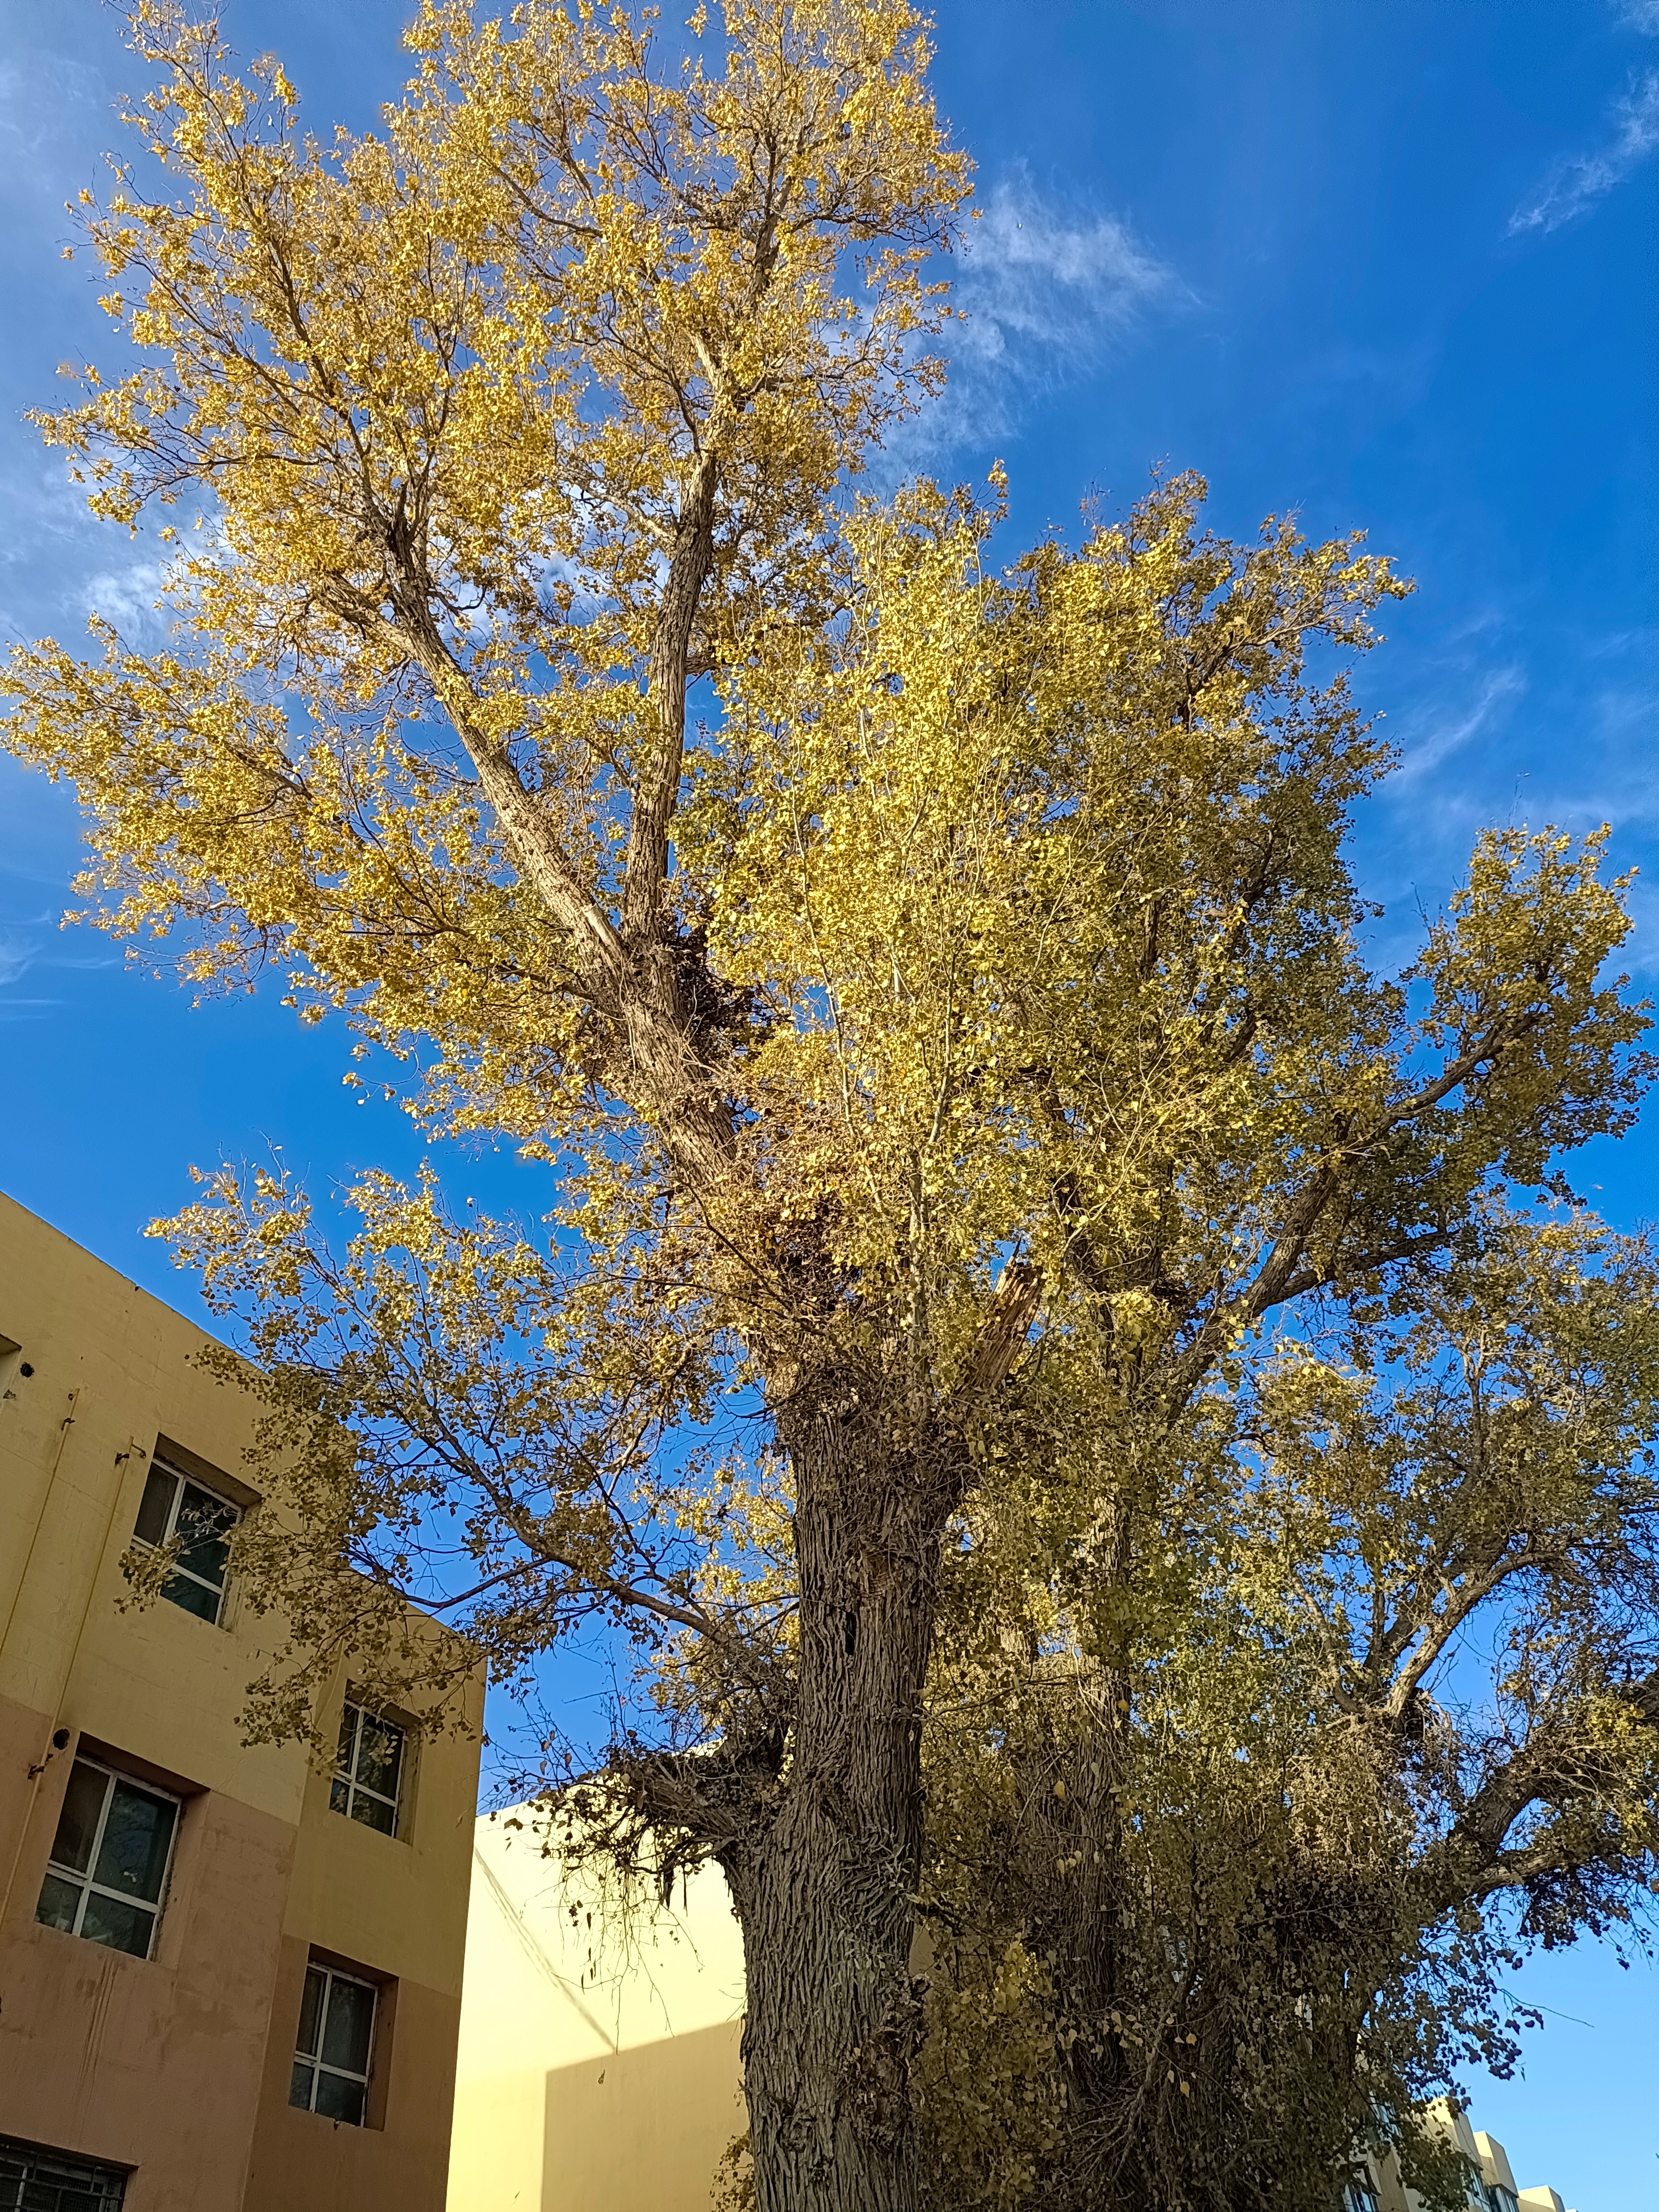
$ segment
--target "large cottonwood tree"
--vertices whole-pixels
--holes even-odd
[[[1068,1347],[1076,1437],[1110,1440],[1099,1408],[1147,1376],[1171,1420],[1252,1325],[1325,1285],[1383,1280],[1444,1244],[1497,1174],[1535,1179],[1559,1149],[1628,1117],[1641,1019],[1601,975],[1626,925],[1593,842],[1492,837],[1406,980],[1372,975],[1340,848],[1348,811],[1384,764],[1340,679],[1312,681],[1310,648],[1358,649],[1394,581],[1384,562],[1274,526],[1243,549],[1203,535],[1195,482],[1159,488],[1127,522],[993,570],[989,514],[921,487],[885,506],[849,509],[843,488],[892,416],[932,387],[926,258],[947,241],[965,186],[930,106],[921,21],[900,0],[737,0],[674,61],[647,23],[533,1],[502,26],[428,5],[411,32],[417,74],[374,135],[312,143],[275,64],[239,81],[208,27],[157,2],[137,18],[160,80],[136,124],[163,170],[87,217],[140,365],[47,422],[113,519],[190,526],[166,588],[173,642],[145,654],[106,628],[90,661],[48,641],[13,656],[10,744],[81,792],[107,924],[182,933],[204,982],[282,977],[303,1019],[337,1010],[434,1130],[504,1132],[559,1176],[552,1239],[447,1212],[436,1186],[363,1179],[361,1232],[337,1259],[280,1176],[226,1175],[175,1229],[269,1372],[270,1481],[290,1510],[246,1530],[240,1571],[295,1624],[288,1663],[255,1694],[260,1728],[308,1728],[316,1674],[343,1644],[390,1695],[417,1664],[392,1626],[398,1590],[439,1599],[507,1675],[596,1614],[637,1639],[646,1702],[582,1808],[588,1837],[722,1865],[746,1943],[745,2075],[764,2212],[911,2207],[918,2187],[911,2073],[922,2009],[910,1962],[924,1826],[921,1734],[941,1564],[999,1466],[997,1437]],[[1127,1583],[1155,1500],[1123,1474],[1091,1538],[1108,1582]],[[706,675],[720,712],[688,748],[687,685]]]

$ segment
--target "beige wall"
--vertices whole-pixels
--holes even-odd
[[[1452,2141],[1483,2181],[1514,2191],[1516,2186],[1509,2159],[1503,2144],[1486,2132],[1473,2130],[1466,2108],[1441,2098],[1425,2109],[1431,2124]],[[1382,2212],[1421,2212],[1421,2200],[1416,2191],[1401,2185],[1396,2156],[1391,2149],[1372,2161]],[[1522,2212],[1565,2212],[1563,2202],[1552,2188],[1541,2185],[1517,2192]],[[1478,2188],[1470,2198],[1472,2207],[1480,2204]]]
[[[296,1746],[245,1747],[237,1721],[247,1686],[283,1626],[237,1605],[234,1581],[222,1625],[203,1623],[167,1601],[123,1613],[120,1571],[156,1438],[162,1436],[243,1492],[252,1406],[192,1364],[200,1331],[0,1196],[0,2133],[130,2167],[129,2212],[213,2212],[335,2205],[343,2212],[436,2212],[442,2201],[477,1767],[477,1695],[466,1738],[433,1734],[420,1741],[412,1818],[393,1840],[329,1813],[325,1785]],[[138,1960],[36,1923],[35,1905],[70,1765],[83,1743],[173,1791],[184,1802],[155,1958]],[[288,2108],[287,2091],[306,1961],[313,1945],[361,1967],[386,1989],[370,2108],[379,2127],[343,2128]],[[337,1712],[343,1669],[323,1718]]]
[[[295,1831],[219,1792],[203,1793],[186,1806],[155,1957],[143,1961],[36,1924],[32,1915],[74,1746],[41,1792],[0,1946],[0,2131],[137,2169],[127,2198],[136,2212],[149,2207],[240,2207],[280,1945],[281,1906]]]
[[[513,2206],[538,2212],[707,2212],[715,2164],[746,2125],[738,2063],[744,1992],[741,1942],[718,1870],[708,1869],[677,1893],[672,1910],[647,1912],[626,1931],[610,1923],[592,1891],[562,1879],[556,1862],[544,1858],[532,1816],[522,1809],[477,1824],[451,2158],[448,2212],[496,2212]]]
[[[478,1737],[433,1734],[422,1740],[411,1797],[395,1839],[330,1813],[325,1778],[309,1775],[288,1896],[274,2014],[285,2031],[273,2033],[263,2081],[245,2212],[349,2212],[384,2205],[403,2212],[438,2212],[444,2203],[469,1899],[468,1890],[478,1763]],[[289,2072],[306,1962],[313,1946],[340,1963],[397,1983],[380,2000],[368,2128],[344,2127],[289,2106]]]

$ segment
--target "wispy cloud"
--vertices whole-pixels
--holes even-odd
[[[17,988],[27,979],[31,992],[51,991],[54,976],[74,971],[88,972],[120,965],[121,954],[104,949],[100,941],[88,947],[84,939],[64,939],[56,914],[34,913],[15,921],[0,922],[0,1024],[36,1018],[43,1011],[65,1003],[62,995],[26,995]],[[0,865],[0,883],[17,882],[12,872]]]
[[[33,963],[36,949],[29,939],[20,934],[0,931],[0,988],[8,987],[20,979]]]
[[[945,332],[942,349],[949,356],[949,383],[942,401],[898,436],[889,451],[887,472],[927,465],[940,452],[984,444],[1011,433],[1029,399],[1093,374],[1156,315],[1191,301],[1190,289],[1117,213],[1062,204],[1044,194],[1022,167],[993,185],[955,258],[944,268],[959,317]]]
[[[1659,0],[1620,0],[1616,11],[1621,24],[1644,35],[1659,36]]]
[[[1401,795],[1479,735],[1507,702],[1521,696],[1526,689],[1526,679],[1519,666],[1512,664],[1490,672],[1474,700],[1463,714],[1433,728],[1426,736],[1404,747],[1402,762],[1388,788]]]
[[[1532,231],[1553,232],[1580,216],[1632,173],[1659,145],[1659,70],[1649,70],[1613,105],[1613,134],[1603,148],[1557,165],[1535,195],[1516,210],[1508,226],[1510,235]],[[1659,0],[1644,0],[1646,9],[1659,27]]]
[[[78,592],[87,615],[96,615],[117,627],[131,641],[150,633],[164,633],[167,626],[158,608],[168,564],[154,557],[137,556],[123,568],[104,569],[83,580]]]
[[[987,362],[1006,361],[1015,350],[1047,356],[1045,365],[1060,372],[1088,363],[1139,323],[1150,308],[1178,296],[1183,290],[1173,271],[1138,240],[1127,222],[1112,213],[1073,216],[1047,201],[1022,172],[994,185],[961,252],[956,301],[965,317],[958,348]]]

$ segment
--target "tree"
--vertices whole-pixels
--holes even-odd
[[[1577,1212],[1528,1217],[1494,1206],[1389,1298],[1334,1299],[1247,1353],[1237,1383],[1207,1394],[1164,1458],[1166,1518],[1138,1564],[1127,1638],[1133,1718],[1103,1709],[1108,1626],[1077,1518],[1089,1508],[1029,1449],[941,1620],[930,1781],[929,1920],[938,1929],[924,2099],[945,2203],[1328,2209],[1343,2163],[1369,2142],[1396,2144],[1425,2202],[1462,2207],[1468,2176],[1419,2116],[1462,2064],[1511,2065],[1518,2004],[1504,1986],[1523,1949],[1627,1927],[1645,1905],[1659,1834],[1656,1428],[1659,1426],[1659,1273],[1649,1247]],[[1102,1747],[1121,1733],[1115,1794],[1103,1795]]]
[[[170,577],[173,648],[143,656],[107,630],[91,663],[48,642],[13,655],[11,744],[81,791],[109,927],[187,931],[197,978],[235,984],[275,967],[304,1019],[330,1010],[413,1069],[409,1103],[435,1132],[504,1131],[561,1178],[551,1239],[448,1212],[437,1186],[364,1177],[359,1231],[339,1258],[280,1176],[224,1175],[173,1231],[268,1373],[267,1485],[294,1516],[243,1539],[241,1571],[297,1634],[252,1709],[269,1732],[307,1725],[312,1673],[342,1642],[378,1656],[383,1688],[417,1663],[385,1630],[395,1599],[442,1604],[507,1676],[595,1614],[636,1639],[647,1698],[580,1803],[586,1832],[628,1856],[718,1860],[743,1927],[749,1986],[744,2057],[760,2206],[908,2211],[918,2187],[911,2073],[922,2012],[910,1960],[923,1847],[922,1722],[939,1584],[1031,1393],[1066,1389],[1068,1452],[1096,1466],[1104,1586],[1124,1592],[1164,1506],[1096,1416],[1131,1387],[1172,1423],[1253,1323],[1327,1285],[1382,1282],[1447,1244],[1497,1173],[1537,1177],[1557,1151],[1629,1117],[1643,1019],[1600,975],[1626,925],[1594,841],[1486,839],[1464,896],[1403,983],[1370,974],[1341,846],[1347,811],[1384,765],[1340,677],[1313,682],[1309,652],[1363,648],[1371,611],[1401,589],[1383,561],[1271,524],[1245,549],[1204,535],[1195,479],[1159,486],[1127,523],[990,569],[991,510],[919,486],[883,507],[836,496],[885,421],[935,375],[912,351],[944,309],[921,276],[965,190],[932,114],[919,21],[896,0],[733,3],[711,61],[672,74],[625,20],[532,4],[506,29],[428,6],[414,28],[419,73],[377,137],[301,142],[280,70],[239,84],[206,30],[157,5],[138,19],[165,78],[138,123],[179,184],[170,203],[123,188],[90,227],[146,367],[48,422],[114,518],[184,500],[213,526]],[[687,750],[686,684],[706,671],[719,712]],[[843,254],[863,255],[864,296],[836,291]],[[342,1560],[380,1580],[365,1610]]]

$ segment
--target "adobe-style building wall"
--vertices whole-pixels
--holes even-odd
[[[471,1741],[434,1732],[419,1739],[413,1784],[395,1839],[329,1811],[328,1786],[297,1746],[243,1746],[237,1716],[279,1625],[239,1606],[233,1577],[222,1621],[213,1625],[166,1601],[123,1613],[119,1559],[130,1543],[158,1438],[222,1494],[255,1506],[240,1473],[254,1416],[250,1402],[191,1364],[201,1332],[3,1197],[0,1197],[0,2136],[126,2170],[125,2212],[435,2211],[442,2204],[478,1755],[476,1711]],[[91,1756],[182,1801],[154,1955],[141,1959],[38,1923],[35,1910],[76,1758]],[[305,1968],[313,1954],[376,1984],[380,1991],[367,2126],[337,2124],[288,2105]],[[347,1685],[343,1671],[322,1719],[333,1725]]]
[[[1471,2167],[1468,2201],[1471,2212],[1565,2212],[1561,2198],[1547,2185],[1517,2191],[1504,2145],[1487,2133],[1472,2130],[1465,2107],[1443,2097],[1426,2108],[1431,2124],[1450,2140]],[[1395,2151],[1389,2149],[1374,2154],[1369,2163],[1377,2212],[1421,2212],[1422,2201],[1416,2191],[1403,2185]]]
[[[738,2055],[744,1989],[741,1942],[719,1871],[708,1868],[678,1893],[672,1909],[647,1913],[630,1933],[607,1927],[595,1898],[543,1856],[531,1812],[520,1808],[477,1821],[447,2205],[457,2212],[708,2212],[711,2183],[721,2157],[746,2128]]]

